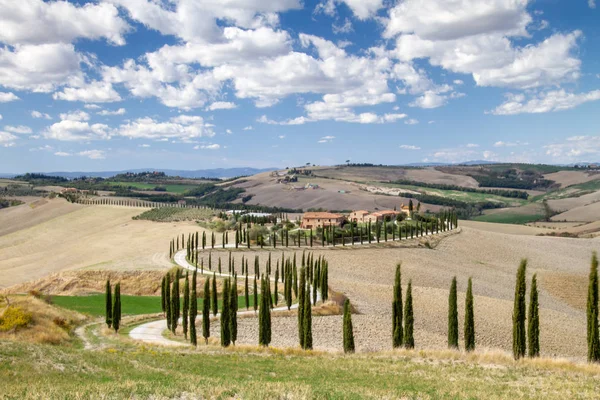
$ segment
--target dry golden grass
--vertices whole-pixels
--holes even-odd
[[[85,321],[86,317],[76,312],[70,311],[48,304],[44,301],[30,296],[9,296],[10,307],[18,307],[31,314],[31,321],[28,326],[23,328],[6,332],[0,332],[0,339],[24,342],[59,345],[69,342],[72,338],[72,330],[79,324]],[[4,308],[9,307],[5,298],[3,298],[0,307]]]

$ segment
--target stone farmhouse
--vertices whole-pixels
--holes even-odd
[[[323,212],[305,212],[302,218],[301,227],[304,229],[314,229],[318,227],[329,226],[333,225],[334,226],[341,227],[346,218],[343,215],[335,213]]]

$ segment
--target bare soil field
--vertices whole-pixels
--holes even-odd
[[[437,170],[433,168],[412,168],[390,167],[331,167],[315,169],[314,174],[320,176],[324,176],[335,179],[358,181],[390,181],[406,179],[427,183],[438,184],[450,184],[474,188],[478,187],[478,183],[471,177],[462,175],[448,174]]]
[[[598,220],[600,217],[600,199],[594,203],[589,204],[573,208],[567,211],[552,217],[552,220],[557,221],[573,221],[592,222]]]
[[[594,180],[600,179],[600,174],[598,173],[583,171],[561,171],[553,173],[544,175],[544,178],[547,179],[552,180],[564,187],[587,182]]]
[[[515,235],[537,235],[552,232],[548,227],[511,224],[502,224],[485,222],[466,220],[461,220],[459,224],[463,227],[468,227],[482,231],[506,234]]]
[[[0,210],[0,237],[23,229],[29,228],[61,216],[80,210],[83,206],[66,202],[64,199],[45,199],[37,197],[19,197],[20,200],[25,202],[25,204]]]
[[[43,218],[41,223],[18,230],[14,227],[20,227],[18,218],[11,220],[12,233],[0,236],[0,288],[40,278],[55,272],[70,269],[121,269],[125,270],[148,269],[163,269],[173,265],[168,258],[169,240],[178,234],[202,231],[196,224],[188,222],[174,223],[155,223],[148,221],[135,221],[130,218],[146,210],[142,208],[136,208],[113,206],[85,206],[68,204],[63,199],[56,199],[57,207],[75,207],[74,211],[68,212],[51,219]],[[24,213],[19,216],[29,221],[28,212],[35,213],[36,209],[23,206]]]

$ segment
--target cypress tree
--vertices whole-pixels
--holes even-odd
[[[539,308],[538,301],[537,278],[535,273],[532,278],[528,319],[528,353],[529,357],[538,357],[540,352],[539,339]]]
[[[303,312],[304,316],[303,320],[304,336],[304,349],[308,350],[312,350],[313,346],[312,329],[312,310],[308,293],[309,288],[307,286],[307,294],[305,297],[304,308]]]
[[[392,326],[393,342],[393,347],[396,348],[402,346],[404,333],[403,330],[403,309],[402,298],[401,275],[401,265],[399,262],[396,267],[395,282],[393,292],[394,290],[394,297],[392,306],[393,316],[392,314],[393,322]]]
[[[254,283],[253,290],[254,288],[253,299],[253,303],[254,311],[256,312],[258,308],[259,304],[258,303],[258,293],[257,280],[255,275],[254,279]]]
[[[452,280],[449,296],[448,321],[448,348],[459,348],[458,342],[459,338],[458,329],[458,321],[457,298],[457,281],[455,276]]]
[[[189,319],[190,339],[191,345],[197,346],[196,315],[197,317],[197,293],[196,289],[197,281],[197,271],[193,271],[191,291],[189,300],[190,306]],[[196,235],[196,242],[198,239]],[[205,287],[206,290],[206,284]]]
[[[216,273],[213,273],[212,289],[211,296],[211,303],[213,315],[216,316],[218,312],[218,307],[217,290]]]
[[[222,303],[220,323],[221,329],[221,345],[224,347],[228,347],[231,341],[230,320],[230,299],[229,280],[225,279],[223,283]]]
[[[166,276],[165,289],[165,299],[166,315],[167,327],[170,331],[171,329],[171,299],[170,290],[171,288],[170,275],[168,272]]]
[[[412,296],[412,282],[413,281],[409,280],[406,297],[404,321],[405,321],[404,336],[404,344],[407,349],[411,349],[414,348],[414,335],[413,337],[414,325],[413,305]]]
[[[163,316],[166,310],[165,301],[165,288],[166,278],[163,276],[161,283],[161,308],[163,312]]]
[[[300,273],[298,303],[298,325],[299,343],[302,349],[304,346],[304,329],[303,325],[304,321],[304,305],[306,293],[306,285],[305,281],[306,269],[305,267],[301,267]]]
[[[353,328],[350,309],[350,302],[347,298],[344,303],[343,324],[343,347],[345,353],[355,353],[355,348],[353,332]]]
[[[286,277],[286,294],[285,292],[286,300],[286,304],[289,310],[291,309],[292,301],[292,269],[290,265],[289,265],[288,265]],[[289,264],[289,260],[288,263]]]
[[[234,277],[231,285],[230,294],[230,319],[229,321],[230,325],[230,329],[231,341],[234,346],[237,339],[237,317],[238,303],[236,278]]]
[[[174,280],[172,285],[171,302],[171,331],[175,334],[177,329],[180,312],[180,304],[179,281],[179,269],[177,269]]]
[[[278,288],[279,270],[279,266],[277,262],[277,264],[275,273],[274,290],[274,300],[276,306],[278,303]]]
[[[475,348],[475,334],[474,311],[474,305],[472,289],[472,280],[473,279],[469,278],[465,304],[465,327],[464,331],[465,341],[465,351],[473,351]]]
[[[218,261],[218,271],[221,275],[222,273],[221,259],[219,256]]]
[[[118,332],[120,325],[121,315],[121,311],[120,288],[120,282],[115,285],[115,291],[113,307],[112,318],[112,326],[116,333]]]
[[[516,360],[526,355],[526,332],[525,328],[526,310],[526,274],[527,260],[523,259],[520,264],[517,274],[515,290],[513,317],[513,355]]]
[[[249,297],[248,276],[246,273],[245,280],[245,305],[247,310],[249,310],[249,304],[250,306]]]
[[[594,252],[592,256],[590,271],[587,304],[587,333],[588,355],[588,362],[596,362],[600,361],[600,340],[598,322],[598,261],[596,252]]]
[[[109,329],[112,325],[112,297],[111,293],[112,289],[111,287],[110,280],[107,280],[106,283],[105,307],[105,321]]]
[[[208,344],[208,339],[210,336],[210,306],[211,302],[210,283],[210,279],[211,278],[207,277],[204,287],[203,309],[202,312],[202,335],[205,341],[205,344]],[[212,281],[214,282],[214,277]],[[213,287],[214,289],[214,283]]]
[[[261,278],[261,290],[262,294],[260,303],[259,314],[259,344],[262,346],[269,346],[271,337],[270,314],[270,307],[268,297],[268,290],[267,286],[269,284],[266,278]]]
[[[292,274],[293,286],[294,294],[297,298],[298,294],[298,277],[296,259],[296,253],[294,252],[293,263]]]
[[[189,304],[190,289],[189,288],[189,275],[186,270],[186,275],[184,283],[183,305],[182,322],[182,326],[185,338],[187,339],[188,327]]]

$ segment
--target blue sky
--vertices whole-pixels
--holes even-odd
[[[120,0],[82,1],[0,0],[0,172],[76,170],[85,171],[152,167],[186,169],[248,166],[255,167],[282,167],[307,163],[330,164],[351,161],[390,164],[479,160],[566,163],[600,161],[600,12],[594,0],[408,0],[398,1],[376,0]]]

